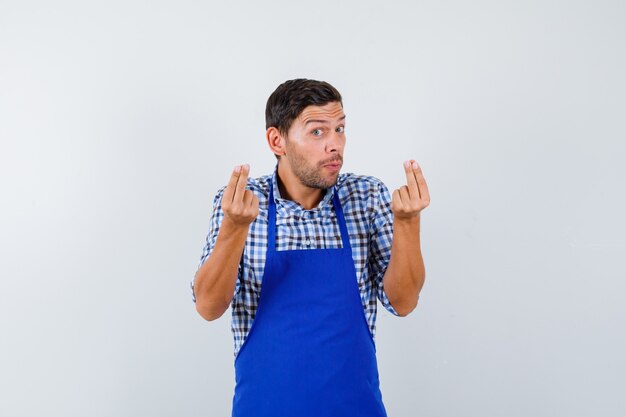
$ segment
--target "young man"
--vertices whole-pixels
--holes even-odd
[[[268,99],[266,110],[266,136],[269,147],[278,160],[274,173],[257,178],[248,178],[249,165],[235,166],[228,183],[216,195],[207,240],[192,287],[193,300],[200,315],[207,320],[216,320],[232,304],[232,328],[235,344],[235,390],[232,417],[386,416],[379,384],[374,337],[378,297],[386,309],[397,316],[406,316],[415,308],[426,275],[420,248],[420,211],[429,204],[430,196],[421,170],[414,160],[404,162],[407,184],[393,192],[392,198],[383,182],[373,177],[340,172],[346,143],[345,122],[341,94],[329,83],[305,79],[294,79],[281,84]]]

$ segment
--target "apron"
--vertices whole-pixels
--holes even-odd
[[[249,332],[235,359],[235,388],[232,407],[232,417],[387,417],[380,389],[375,345],[363,309],[344,215],[336,191],[333,197],[333,204],[341,232],[342,248],[332,249],[276,250],[276,206],[273,194],[273,185],[270,179],[269,186],[270,190],[268,208],[268,245],[264,272],[257,311]]]

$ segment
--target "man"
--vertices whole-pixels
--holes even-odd
[[[250,167],[246,164],[234,168],[228,184],[216,194],[207,242],[192,287],[193,300],[200,315],[208,321],[218,319],[232,302],[232,329],[235,341],[235,388],[232,417],[323,417],[386,417],[379,383],[374,339],[377,299],[394,315],[405,316],[416,307],[419,293],[424,283],[425,271],[420,248],[420,211],[430,204],[428,190],[419,166],[412,160],[404,163],[407,184],[394,191],[391,199],[385,185],[375,177],[340,173],[346,140],[342,97],[336,89],[326,82],[304,79],[284,81],[269,97],[266,109],[266,136],[269,147],[278,160],[274,173],[257,178],[248,178]]]

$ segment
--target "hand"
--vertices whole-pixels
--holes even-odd
[[[419,217],[421,210],[429,205],[430,199],[427,186],[419,166],[415,160],[405,161],[404,166],[407,179],[407,184],[393,191],[391,208],[395,219],[402,220],[410,220]]]
[[[222,197],[222,207],[224,214],[224,219],[238,226],[247,226],[255,220],[259,213],[259,201],[252,191],[246,189],[248,175],[250,167],[246,164],[235,167]]]

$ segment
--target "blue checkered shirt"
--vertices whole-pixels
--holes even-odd
[[[307,210],[294,201],[280,198],[275,171],[271,174],[276,202],[276,240],[277,250],[289,250],[339,248],[343,245],[340,231],[332,202],[332,193],[337,192],[343,209],[355,264],[357,282],[365,315],[372,337],[375,338],[377,309],[377,297],[388,311],[397,316],[398,314],[390,303],[383,288],[383,279],[391,254],[393,218],[389,191],[382,181],[374,177],[349,173],[341,173],[335,186],[327,189],[323,199],[317,207]],[[239,265],[235,291],[231,304],[232,310],[231,329],[234,337],[235,357],[248,334],[257,310],[266,257],[269,186],[270,174],[257,178],[248,178],[247,188],[259,198],[259,214],[250,226],[245,246]],[[220,205],[225,186],[219,189],[214,199],[209,230],[200,260],[198,270],[210,254],[215,244],[224,214]],[[195,304],[194,282],[192,278],[191,285],[192,299]]]

